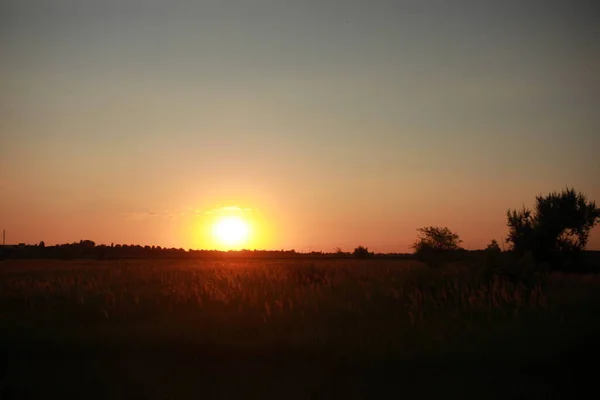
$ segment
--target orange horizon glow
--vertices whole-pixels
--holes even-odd
[[[364,215],[353,219],[338,219],[335,215],[321,220],[298,218],[298,215],[289,214],[287,220],[282,220],[283,214],[272,212],[264,213],[252,208],[234,205],[199,208],[191,208],[186,212],[138,213],[129,215],[126,220],[119,221],[109,218],[101,222],[105,229],[98,231],[96,225],[72,224],[67,221],[61,225],[42,219],[37,222],[43,223],[38,231],[35,224],[23,224],[21,228],[34,233],[35,239],[23,240],[20,232],[7,229],[7,244],[36,244],[43,240],[48,246],[75,242],[86,239],[101,244],[155,245],[167,248],[183,248],[187,250],[283,250],[335,252],[338,247],[349,253],[357,246],[365,246],[378,253],[412,253],[410,246],[417,237],[416,229],[425,226],[445,226],[458,233],[463,242],[462,247],[468,250],[483,249],[492,239],[496,239],[505,250],[509,247],[504,241],[507,231],[504,219],[499,209],[500,218],[486,218],[486,214],[472,216],[453,213],[452,217],[442,214],[433,214],[425,218],[414,217],[405,219],[405,223],[394,226],[394,222],[380,219],[367,220]],[[587,250],[600,250],[600,226],[593,228]],[[148,238],[145,240],[123,240],[125,234]],[[69,236],[53,240],[52,236],[68,230]],[[312,241],[301,240],[307,232],[311,232]],[[388,232],[388,238],[381,239],[384,232]],[[165,226],[171,230],[161,230]]]

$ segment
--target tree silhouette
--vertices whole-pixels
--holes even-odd
[[[419,233],[417,241],[411,246],[417,254],[427,251],[438,251],[459,250],[461,241],[459,235],[453,232],[448,227],[440,227],[430,226],[417,229]]]
[[[448,227],[442,227],[431,226],[417,229],[419,234],[418,238],[412,246],[419,260],[433,268],[437,268],[446,262],[451,260],[456,255],[456,251],[461,249],[459,245],[462,241],[457,233],[452,232]]]
[[[593,201],[588,201],[585,195],[571,188],[559,192],[553,192],[545,196],[536,196],[535,212],[524,207],[521,211],[508,209],[507,214],[509,233],[505,243],[510,244],[511,249],[521,254],[530,251],[535,255],[537,260],[547,260],[560,253],[573,253],[584,249],[587,244],[590,230],[600,221],[600,211]]]
[[[500,252],[502,251],[498,243],[494,238],[487,246],[486,249],[486,251],[491,252]]]
[[[87,249],[93,249],[95,246],[95,242],[91,240],[80,240],[79,244],[82,248]]]
[[[369,252],[368,248],[367,247],[359,246],[354,250],[353,255],[358,258],[367,258],[373,256],[374,254],[373,252]]]

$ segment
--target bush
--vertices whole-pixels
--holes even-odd
[[[488,252],[495,253],[499,253],[502,251],[497,241],[494,238],[487,246],[485,250]]]
[[[536,196],[535,212],[524,207],[521,211],[509,209],[507,213],[509,232],[506,242],[510,244],[510,248],[522,256],[531,251],[536,262],[545,262],[554,261],[556,267],[561,265],[568,259],[575,259],[575,255],[586,247],[590,231],[600,220],[600,211],[593,201],[588,201],[585,195],[572,189],[566,189],[559,193],[553,192],[546,196]]]
[[[367,247],[359,246],[354,250],[353,255],[358,258],[367,258],[375,256],[373,252],[369,252]]]
[[[438,267],[445,262],[452,261],[457,261],[462,258],[463,252],[459,245],[462,241],[457,233],[455,233],[446,227],[437,227],[431,226],[418,229],[419,237],[412,246],[418,259],[431,267]]]
[[[460,236],[446,227],[437,227],[431,226],[417,229],[419,236],[416,242],[411,246],[417,254],[423,251],[432,250],[440,251],[457,250],[461,249],[459,245],[462,241],[459,237]]]

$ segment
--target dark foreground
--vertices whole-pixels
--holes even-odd
[[[371,265],[329,265],[264,266],[184,265],[107,264],[103,263],[35,265],[1,264],[0,281],[0,399],[101,399],[284,398],[288,399],[421,397],[428,398],[587,398],[596,391],[600,307],[598,278],[556,276],[534,296],[514,286],[497,282],[485,287],[467,280],[438,279],[413,273],[421,267],[395,263]],[[194,289],[198,296],[194,301],[180,299],[181,293]]]
[[[55,348],[51,350],[11,352],[6,359],[9,369],[3,383],[2,399],[66,398],[113,399],[272,398],[310,399],[333,398],[374,398],[392,396],[418,396],[444,398],[586,398],[596,390],[594,366],[600,354],[590,343],[580,342],[570,349],[554,354],[550,359],[524,360],[517,355],[503,358],[482,354],[478,357],[444,357],[407,359],[335,356],[321,353],[284,351],[273,353],[268,350],[236,351],[209,349],[191,349],[171,343],[145,349],[96,349],[89,347],[80,350]]]

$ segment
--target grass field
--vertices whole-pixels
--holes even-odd
[[[433,396],[441,398],[504,398],[512,396],[535,398],[583,398],[588,385],[594,385],[600,327],[600,276],[552,274],[547,280],[527,287],[498,278],[482,281],[473,263],[456,263],[435,270],[415,261],[345,259],[341,260],[198,261],[188,260],[112,260],[108,261],[8,260],[0,262],[0,344],[2,371],[0,398],[178,398],[371,398],[383,396]]]

